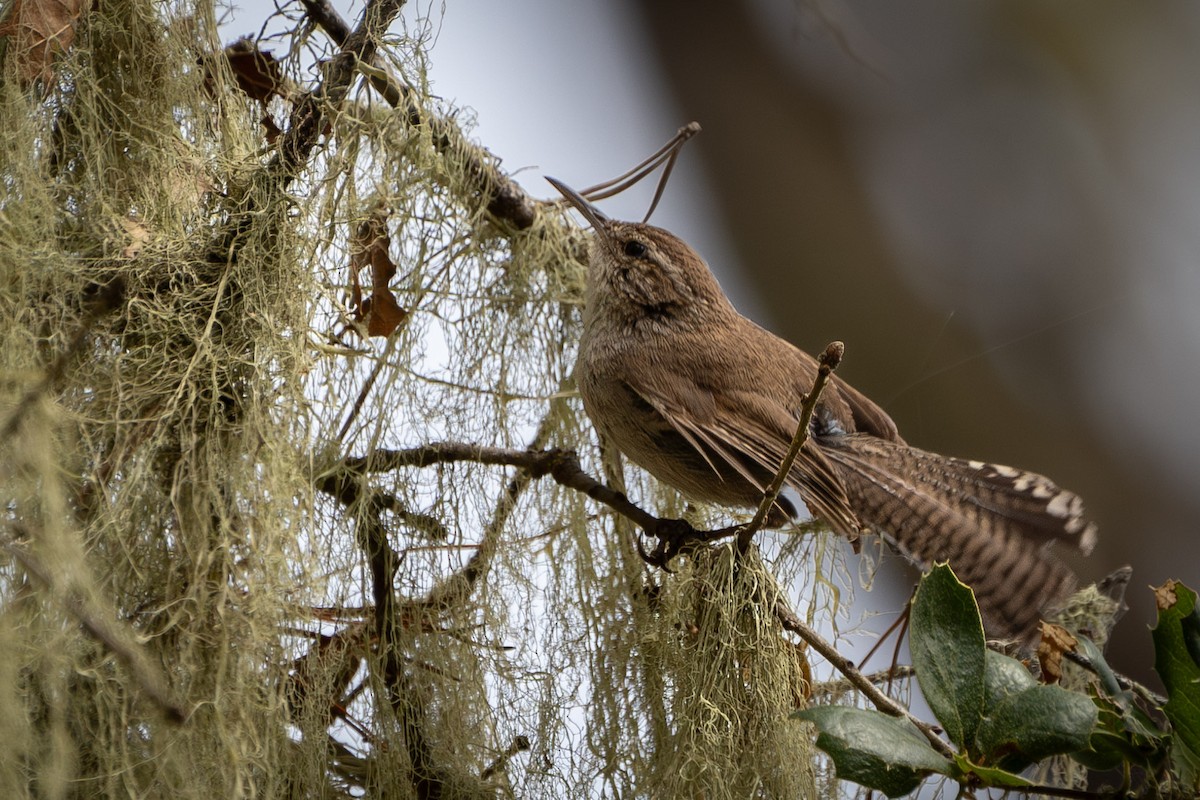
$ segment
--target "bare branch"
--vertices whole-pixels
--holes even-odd
[[[581,492],[611,508],[661,540],[682,536],[686,542],[705,542],[740,533],[745,528],[736,526],[708,531],[695,530],[686,521],[657,518],[630,502],[625,495],[602,484],[583,470],[575,454],[565,450],[524,451],[454,442],[439,442],[403,450],[376,450],[366,456],[347,458],[338,471],[324,477],[319,484],[322,490],[339,497],[336,488],[364,473],[388,471],[405,467],[424,467],[440,463],[469,462],[519,467],[531,479],[549,476],[561,485]],[[848,659],[840,655],[834,646],[802,621],[780,596],[772,611],[784,628],[796,634],[823,657],[879,710],[890,715],[905,718],[919,729],[937,750],[948,757],[953,757],[953,751],[931,726],[912,715],[902,704],[886,695]],[[822,363],[825,379],[815,383],[808,415],[809,420],[819,392],[837,364],[835,357],[829,365],[823,357]],[[803,418],[801,432],[808,430]],[[827,356],[836,349],[831,344]]]
[[[359,24],[340,41],[341,53],[321,67],[323,78],[319,87],[300,101],[293,110],[289,127],[279,141],[279,150],[271,165],[287,183],[303,168],[322,130],[326,112],[339,106],[349,88],[358,62],[371,63],[380,40],[403,6],[405,0],[371,0],[364,8]]]
[[[346,502],[357,489],[357,475],[370,472],[385,472],[405,467],[426,467],[434,464],[464,462],[517,467],[527,471],[531,478],[551,477],[559,484],[580,492],[603,504],[642,527],[647,533],[660,539],[681,537],[696,541],[709,541],[734,534],[738,528],[733,527],[709,531],[698,531],[682,520],[667,520],[656,517],[629,501],[624,494],[610,488],[585,472],[573,452],[565,450],[520,450],[483,446],[458,442],[439,442],[403,450],[378,449],[365,456],[347,458],[337,470],[322,477],[318,482],[319,489]]]

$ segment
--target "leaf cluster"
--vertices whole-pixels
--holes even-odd
[[[995,788],[1086,797],[1088,792],[1039,786],[1020,774],[1035,764],[1056,756],[1066,756],[1094,771],[1119,771],[1119,795],[1193,797],[1200,788],[1200,621],[1194,592],[1173,581],[1158,590],[1159,618],[1153,633],[1157,670],[1168,690],[1166,702],[1155,703],[1152,694],[1118,677],[1105,662],[1098,646],[1081,636],[1076,651],[1094,675],[1085,692],[1039,683],[1021,661],[987,648],[979,613],[971,590],[960,582],[947,565],[939,565],[923,578],[912,605],[910,642],[914,670],[922,693],[954,749],[943,755],[909,721],[871,710],[836,706],[811,707],[793,715],[817,725],[817,746],[830,756],[839,776],[892,797],[905,796],[933,774],[951,778],[966,788]],[[1135,789],[1133,775],[1143,776]]]

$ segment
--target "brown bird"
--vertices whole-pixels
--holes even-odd
[[[798,426],[802,397],[812,388],[819,365],[811,356],[737,313],[700,255],[667,230],[644,224],[611,220],[564,183],[547,178],[595,229],[589,257],[582,338],[576,375],[585,410],[602,437],[655,477],[697,500],[735,507],[756,507],[782,461]],[[878,533],[921,567],[945,560],[974,591],[990,636],[1029,640],[1042,613],[1064,599],[1076,583],[1073,573],[1046,550],[1050,542],[1063,541],[1089,553],[1096,539],[1096,526],[1085,518],[1082,500],[1041,475],[999,465],[947,457],[908,446],[888,413],[835,375],[819,399],[806,443],[787,478],[813,515],[852,539],[864,530]],[[776,524],[797,513],[787,498],[780,498]]]

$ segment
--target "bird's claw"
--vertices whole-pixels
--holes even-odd
[[[696,531],[690,523],[681,519],[659,519],[653,531],[646,531],[657,539],[657,545],[648,553],[643,546],[641,536],[637,541],[637,549],[640,557],[648,564],[669,573],[675,572],[668,567],[669,562],[683,551],[687,545],[695,539]]]
[[[651,566],[656,567],[668,573],[674,573],[666,564],[670,559],[667,555],[665,550],[667,541],[660,539],[652,551],[647,552],[643,544],[643,536],[639,535],[636,540],[636,545],[638,553],[644,562]]]

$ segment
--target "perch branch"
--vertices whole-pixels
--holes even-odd
[[[864,678],[872,684],[886,684],[899,680],[903,680],[915,676],[915,671],[911,665],[899,664],[898,665],[869,674],[864,673]],[[832,680],[813,686],[813,696],[817,696],[834,698],[841,695],[854,688],[850,681],[843,677],[842,679]]]
[[[650,535],[659,537],[661,542],[669,538],[684,537],[687,542],[705,542],[740,533],[740,526],[705,531],[695,529],[685,521],[658,518],[630,502],[625,495],[602,484],[583,470],[575,453],[564,450],[519,450],[482,446],[457,442],[438,442],[404,450],[378,449],[366,456],[346,458],[341,465],[341,469],[323,478],[321,482],[333,486],[370,472],[384,472],[406,467],[423,467],[443,463],[467,462],[518,467],[531,479],[549,476],[561,485],[583,493],[637,524]],[[940,753],[952,758],[953,752],[931,726],[915,717],[901,704],[886,695],[849,660],[840,655],[834,646],[802,621],[781,597],[772,610],[783,627],[799,636],[823,657],[879,710],[890,715],[905,718],[919,729]]]
[[[754,535],[761,529],[775,505],[780,493],[803,446],[809,437],[809,430],[814,412],[823,391],[834,370],[839,366],[844,353],[844,344],[838,340],[829,344],[819,360],[820,365],[812,388],[805,396],[801,404],[800,420],[789,448],[775,476],[765,492],[752,520],[738,530],[736,542],[736,552],[740,555],[745,553]]]
[[[373,461],[389,451],[377,451],[366,458],[354,460],[354,468],[322,477],[317,483],[317,488],[358,512],[359,530],[371,570],[376,614],[375,621],[382,652],[382,672],[389,699],[405,731],[416,793],[419,798],[442,797],[443,774],[433,762],[432,749],[425,735],[426,713],[423,702],[414,692],[409,677],[404,673],[399,638],[403,618],[412,614],[445,609],[463,603],[478,580],[489,568],[504,527],[519,499],[535,476],[530,469],[520,469],[508,483],[476,551],[462,568],[438,583],[424,598],[403,604],[403,613],[399,613],[393,580],[399,558],[389,543],[381,517],[385,499],[395,497],[363,488],[362,475],[379,470]],[[530,446],[541,447],[550,436],[553,413],[547,414]]]
[[[642,556],[651,564],[662,567],[677,554],[689,546],[737,535],[743,527],[737,525],[708,530],[697,529],[685,520],[656,517],[633,503],[622,493],[602,483],[583,470],[575,453],[567,450],[521,450],[483,446],[458,442],[437,442],[403,450],[377,449],[367,455],[347,458],[334,470],[319,479],[317,488],[348,503],[342,492],[358,492],[359,475],[374,472],[385,472],[407,467],[421,468],[437,464],[463,462],[516,467],[527,471],[531,479],[550,477],[562,486],[581,492],[637,525],[659,542],[653,552]]]
[[[402,450],[378,449],[365,456],[347,458],[341,465],[341,469],[323,477],[318,484],[320,489],[336,496],[334,487],[357,484],[355,476],[369,472],[384,472],[406,467],[423,467],[443,463],[470,462],[488,465],[511,466],[526,470],[532,479],[550,476],[559,484],[583,493],[630,520],[661,541],[708,541],[736,534],[737,526],[709,531],[699,531],[683,520],[661,519],[647,512],[628,500],[624,494],[608,487],[585,472],[573,452],[564,450],[520,450],[482,446],[457,442],[439,442]]]

